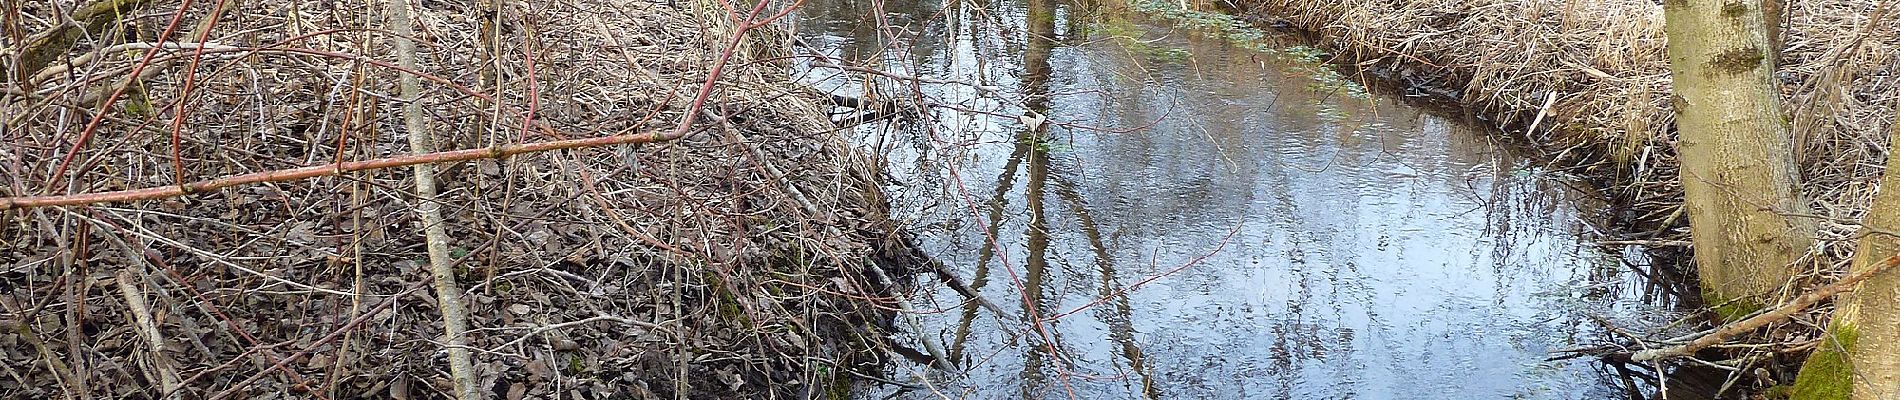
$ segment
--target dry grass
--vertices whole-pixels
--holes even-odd
[[[897,245],[868,165],[831,131],[821,100],[796,86],[770,58],[784,43],[762,28],[727,70],[694,134],[680,141],[629,147],[559,151],[440,167],[445,213],[468,303],[480,387],[498,397],[818,397],[838,388],[853,368],[875,362],[892,314],[877,308],[885,289],[857,274],[874,261],[889,263]],[[172,199],[85,207],[8,210],[0,218],[0,398],[40,398],[84,394],[97,398],[148,397],[180,377],[182,399],[225,393],[247,397],[432,398],[447,395],[436,302],[416,285],[428,279],[407,172],[380,170],[302,181],[233,188]],[[87,97],[135,69],[143,50],[93,51],[123,43],[151,41],[181,11],[186,31],[221,2],[196,2],[188,10],[159,0],[125,24],[82,41],[60,61],[89,60],[25,85],[16,75],[0,79],[0,197],[142,188],[244,173],[404,154],[394,70],[341,57],[279,52],[207,54],[192,76],[194,90],[184,95],[191,50],[160,50],[155,73],[106,110],[93,139],[69,153],[95,114]],[[426,82],[422,99],[443,150],[666,129],[678,124],[729,34],[686,1],[570,0],[503,4],[493,25],[498,40],[480,40],[486,10],[462,9],[476,2],[425,2],[417,12],[422,71],[467,87],[472,93]],[[248,2],[223,12],[208,41],[236,47],[300,48],[394,61],[379,2]],[[56,3],[27,2],[7,28],[31,33],[53,25]],[[531,110],[540,129],[523,129],[523,115]],[[172,120],[185,100],[174,146]],[[0,48],[18,50],[18,38],[9,36]]]
[[[1573,167],[1605,180],[1611,193],[1643,228],[1634,239],[1676,239],[1686,234],[1680,212],[1681,194],[1673,151],[1674,137],[1661,5],[1649,0],[1420,0],[1374,1],[1244,0],[1239,8],[1321,34],[1329,44],[1368,64],[1404,71],[1403,76],[1457,89],[1459,100],[1508,126],[1525,127],[1541,113],[1549,113],[1538,131],[1525,134],[1557,157],[1556,165]],[[1900,50],[1900,22],[1876,19],[1878,2],[1870,0],[1811,0],[1789,2],[1782,60],[1777,75],[1783,86],[1784,108],[1792,122],[1806,195],[1818,214],[1799,217],[1822,219],[1821,240],[1806,287],[1835,279],[1850,255],[1856,224],[1867,207],[1886,160],[1887,134],[1900,93],[1895,56]],[[1817,310],[1757,340],[1792,344],[1780,350],[1801,354],[1824,322],[1827,310]]]

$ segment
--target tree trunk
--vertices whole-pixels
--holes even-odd
[[[1786,20],[1784,0],[1763,0],[1762,6],[1765,32],[1768,42],[1768,58],[1776,65],[1781,63],[1784,44],[1782,37],[1782,22]],[[1770,73],[1774,72],[1771,68]]]
[[[1864,400],[1900,398],[1900,274],[1884,272],[1863,281],[1856,291],[1837,300],[1837,308],[1826,339],[1809,358],[1800,371],[1795,388],[1795,399],[1835,400],[1844,399]],[[1849,273],[1865,270],[1900,251],[1900,216],[1900,172],[1893,169],[1895,163],[1890,158],[1889,166],[1880,183],[1880,190],[1862,223],[1861,238]],[[1890,129],[1890,151],[1899,151],[1900,123]]]
[[[1761,0],[1666,0],[1664,4],[1669,59],[1675,92],[1681,173],[1704,300],[1726,318],[1732,318],[1767,305],[1792,276],[1792,263],[1810,247],[1814,229],[1811,221],[1787,218],[1779,213],[1803,211],[1806,206],[1799,198],[1787,124],[1780,111]]]

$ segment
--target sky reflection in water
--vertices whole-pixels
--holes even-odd
[[[1585,220],[1600,219],[1594,202],[1461,124],[1406,106],[1389,97],[1355,98],[1311,78],[1312,65],[1196,38],[1150,22],[1130,22],[1089,4],[1043,0],[885,4],[891,24],[908,27],[904,46],[881,47],[867,0],[816,0],[802,12],[798,35],[807,43],[843,60],[880,60],[892,70],[1004,88],[1008,93],[983,93],[964,85],[925,85],[933,99],[1016,116],[1030,108],[1062,122],[1086,126],[1147,129],[1123,133],[1056,127],[1045,133],[1026,132],[1014,119],[941,111],[931,136],[893,126],[865,128],[867,144],[881,145],[901,186],[892,188],[928,250],[1012,315],[996,315],[933,283],[914,300],[920,308],[944,311],[917,315],[925,334],[938,340],[968,375],[933,375],[933,383],[952,398],[1491,398],[1586,399],[1619,395],[1587,362],[1543,362],[1549,353],[1598,335],[1583,313],[1629,318],[1644,311],[1637,277],[1591,244]],[[818,70],[805,79],[859,95],[863,86]],[[1082,309],[1043,325],[1055,344],[1027,328],[1028,315],[1047,317]],[[923,367],[900,362],[890,375],[904,381]],[[867,385],[861,396],[880,399],[892,389]],[[954,159],[959,184],[938,161]],[[960,143],[949,156],[931,150],[950,142]],[[917,391],[900,397],[937,398]]]

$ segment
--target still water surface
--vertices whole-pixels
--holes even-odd
[[[1588,361],[1546,362],[1550,351],[1582,344],[1602,335],[1589,314],[1624,322],[1648,314],[1640,281],[1616,256],[1593,244],[1589,222],[1604,219],[1593,197],[1491,139],[1493,135],[1330,79],[1310,57],[1249,50],[1096,4],[1046,0],[929,0],[878,4],[867,0],[815,0],[802,11],[796,34],[810,48],[846,63],[942,81],[915,85],[877,78],[870,82],[816,66],[803,79],[850,95],[904,99],[918,94],[943,108],[925,114],[925,122],[867,125],[860,140],[885,154],[898,208],[931,253],[1003,312],[983,307],[934,282],[910,299],[919,313],[906,317],[906,345],[948,356],[955,370],[938,372],[916,362],[892,365],[888,378],[930,387],[914,391],[869,383],[859,391],[862,398],[1356,398],[1360,399],[1471,398],[1590,399],[1622,396]],[[1046,130],[1029,129],[1038,114],[1054,122]]]

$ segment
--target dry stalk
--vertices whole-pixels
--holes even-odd
[[[151,364],[157,369],[161,386],[170,398],[180,395],[180,379],[169,357],[164,353],[165,345],[164,339],[151,313],[142,289],[136,284],[138,277],[128,268],[119,270],[116,276],[116,283],[128,306],[129,315],[141,338],[145,339]],[[133,263],[133,265],[142,265],[142,263]]]
[[[411,167],[415,176],[416,211],[421,217],[434,289],[444,323],[444,339],[455,396],[463,400],[480,399],[467,339],[468,315],[457,284],[448,245],[449,240],[437,197],[437,186],[433,164],[421,163]],[[403,120],[411,150],[415,154],[432,153],[434,138],[428,125],[421,101],[420,79],[411,74],[404,74],[400,79],[400,93],[405,102]],[[393,0],[389,6],[389,20],[395,32],[395,46],[399,65],[411,69],[417,68],[415,44],[411,38],[415,32],[408,12],[409,0]]]

